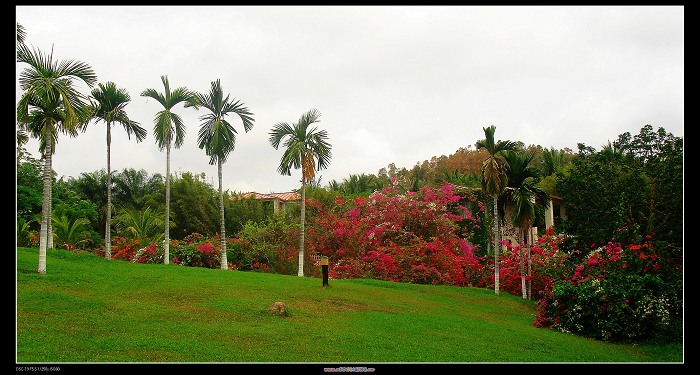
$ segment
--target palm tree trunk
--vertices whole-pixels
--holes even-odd
[[[526,235],[524,229],[520,229],[518,237],[519,237],[519,250],[520,266],[521,284],[522,298],[527,300],[527,294],[525,278],[525,272],[524,259],[523,250],[524,252],[523,246],[525,246],[524,239]]]
[[[111,173],[110,156],[111,134],[111,125],[108,121],[106,125],[107,127],[107,194],[106,213],[105,236],[105,258],[109,260],[113,259],[112,258],[111,253]]]
[[[51,153],[51,145],[48,141],[44,153],[43,187],[42,213],[40,231],[39,257],[38,266],[38,273],[42,274],[46,274],[46,254],[48,243],[48,226],[50,219],[51,193],[51,161],[50,157]]]
[[[527,299],[532,300],[532,288],[531,284],[532,282],[531,278],[532,274],[531,247],[533,243],[534,239],[532,232],[532,227],[530,227],[528,231],[529,231],[529,238],[527,250],[528,266],[527,277],[528,275],[527,288]]]
[[[495,294],[499,294],[499,286],[500,282],[499,277],[499,252],[500,246],[498,226],[497,194],[492,194],[493,200],[493,214],[494,222],[493,220],[494,242],[494,286]]]
[[[221,160],[218,160],[218,177],[219,199],[220,210],[221,230],[221,270],[228,270],[227,256],[226,247],[225,222],[224,204],[222,186],[222,167]]]
[[[164,240],[163,246],[164,248],[164,264],[169,264],[169,223],[170,189],[170,141],[169,139],[166,148],[166,193],[165,201]]]
[[[298,276],[303,277],[305,272],[303,271],[304,265],[304,236],[305,228],[304,230],[305,218],[305,179],[303,171],[302,174],[302,188],[301,205],[301,209],[300,218],[301,216],[300,225],[300,244],[299,257],[298,261],[299,263],[298,272]]]
[[[53,249],[54,247],[53,228],[53,224],[52,220],[53,216],[52,205],[52,188],[53,176],[52,165],[53,147],[47,155],[48,165],[49,165],[48,172],[48,178],[49,188],[47,192],[48,199],[47,214],[47,249]]]

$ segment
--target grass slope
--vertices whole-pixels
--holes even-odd
[[[683,345],[629,345],[608,343],[533,327],[536,303],[503,293],[497,296],[492,290],[396,283],[373,280],[330,280],[330,287],[322,288],[322,281],[315,278],[165,265],[137,264],[60,250],[49,250],[47,256],[47,274],[37,274],[38,249],[17,248],[16,301],[16,362],[22,363],[406,363],[682,363]],[[285,317],[268,314],[266,308],[276,301],[285,302],[290,315]]]

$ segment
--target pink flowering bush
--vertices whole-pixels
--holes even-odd
[[[633,342],[647,340],[678,340],[679,327],[682,323],[682,289],[681,270],[662,267],[658,262],[650,235],[646,242],[623,244],[619,242],[608,242],[605,246],[592,251],[563,278],[556,279],[551,285],[545,288],[534,323],[536,327],[544,327],[602,340]]]
[[[482,259],[475,255],[475,246],[459,235],[460,227],[457,223],[467,219],[477,226],[480,219],[459,204],[461,197],[454,194],[448,184],[437,188],[425,187],[419,192],[401,194],[396,188],[388,187],[372,194],[368,198],[360,197],[347,202],[339,197],[335,209],[323,211],[312,202],[306,207],[317,210],[311,215],[314,219],[308,232],[308,247],[311,253],[329,257],[329,278],[370,278],[401,282],[467,286],[481,286],[488,271],[484,269]]]
[[[211,268],[221,268],[221,239],[220,235],[208,238],[198,233],[192,233],[180,240],[171,240],[170,247],[170,254],[172,263],[185,266]],[[228,253],[228,241],[227,243],[227,255]]]

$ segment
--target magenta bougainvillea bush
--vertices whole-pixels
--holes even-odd
[[[453,193],[448,184],[437,188],[426,187],[417,192],[400,193],[396,188],[388,187],[369,196],[356,198],[348,202],[338,197],[336,210],[316,211],[308,235],[308,247],[312,254],[327,256],[331,265],[329,273],[332,278],[353,278],[362,277],[401,282],[465,286],[483,286],[488,279],[483,260],[475,255],[475,246],[460,235],[460,222],[469,221],[468,226],[477,227],[481,224],[479,216],[460,204],[461,197]]]

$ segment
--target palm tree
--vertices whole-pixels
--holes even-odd
[[[53,236],[51,226],[52,156],[55,152],[59,132],[73,136],[77,136],[80,124],[88,120],[91,114],[90,106],[82,100],[86,98],[73,87],[74,80],[81,80],[91,87],[96,81],[96,75],[89,65],[79,61],[67,60],[59,62],[53,60],[53,54],[45,55],[37,49],[30,49],[22,43],[17,45],[17,61],[29,65],[21,72],[19,80],[20,88],[24,91],[17,105],[17,121],[31,136],[39,139],[39,149],[44,160],[43,181],[43,198],[40,237],[38,273],[46,274],[46,248],[53,248]]]
[[[501,201],[513,203],[512,221],[514,226],[518,228],[518,243],[520,250],[527,249],[527,256],[520,256],[520,266],[522,297],[529,298],[530,291],[525,282],[524,258],[528,259],[528,277],[531,272],[531,266],[530,247],[532,243],[532,225],[537,220],[543,220],[544,216],[545,205],[549,202],[549,195],[541,189],[536,186],[536,182],[541,176],[540,170],[530,165],[535,158],[535,151],[507,151],[502,154],[509,166],[506,172],[508,179],[508,187],[512,188],[503,192]]]
[[[126,113],[125,108],[130,101],[130,96],[125,89],[119,89],[114,82],[108,82],[104,84],[99,83],[98,88],[93,89],[91,93],[96,102],[93,103],[94,119],[98,122],[101,120],[106,123],[107,133],[106,137],[107,145],[107,195],[106,214],[105,237],[105,258],[111,260],[111,194],[112,190],[111,169],[110,161],[111,155],[111,128],[114,123],[118,123],[122,125],[130,140],[132,132],[138,142],[142,141],[147,136],[147,131],[141,127],[139,123],[130,119]]]
[[[285,122],[278,123],[271,129],[269,142],[277,150],[282,140],[286,138],[284,145],[286,149],[282,157],[278,170],[283,175],[291,175],[291,168],[297,169],[301,168],[302,176],[302,189],[300,231],[300,242],[298,276],[303,277],[304,251],[305,192],[306,183],[314,180],[316,170],[325,169],[330,164],[331,156],[331,146],[327,141],[328,135],[326,130],[318,130],[317,127],[309,128],[312,124],[319,122],[320,113],[315,109],[311,109],[300,117],[297,123],[291,125]]]
[[[507,185],[507,177],[506,172],[508,165],[501,155],[502,152],[515,149],[517,144],[512,141],[494,141],[495,126],[492,125],[483,129],[485,134],[485,139],[476,142],[477,149],[483,148],[488,152],[488,156],[482,163],[482,179],[481,183],[484,193],[491,195],[493,202],[493,215],[492,222],[493,230],[494,262],[495,294],[499,294],[499,252],[500,246],[498,226],[498,197]]]
[[[210,158],[210,165],[217,164],[219,196],[221,235],[221,269],[226,270],[228,266],[226,250],[224,199],[222,187],[222,166],[226,161],[230,153],[234,151],[237,131],[224,117],[232,113],[238,115],[242,121],[245,132],[252,130],[254,120],[252,114],[244,104],[234,99],[229,102],[229,95],[224,96],[219,78],[212,83],[210,93],[206,95],[196,93],[196,106],[201,106],[212,112],[199,117],[202,121],[198,136],[198,145],[200,149],[204,149],[206,153]]]
[[[157,113],[154,120],[154,136],[157,144],[161,151],[166,150],[166,170],[165,183],[166,187],[164,229],[164,264],[169,264],[169,244],[170,238],[169,234],[170,224],[170,157],[171,147],[179,148],[184,143],[185,129],[183,121],[176,113],[172,112],[172,108],[180,103],[189,104],[194,100],[194,94],[185,87],[179,87],[171,92],[167,76],[160,76],[165,89],[165,94],[159,93],[153,89],[147,89],[142,92],[141,96],[149,97],[155,99],[165,108]]]

